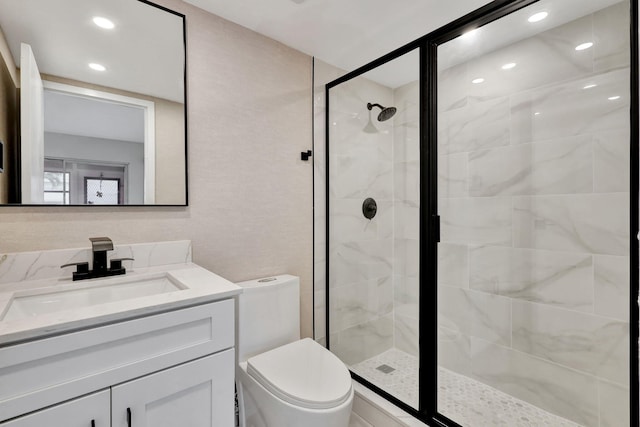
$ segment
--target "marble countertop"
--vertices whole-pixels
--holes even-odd
[[[0,290],[0,347],[100,325],[196,305],[232,297],[242,292],[242,289],[231,282],[191,262],[186,263],[128,269],[125,275],[72,282],[71,277],[34,280],[3,284]],[[15,298],[34,295],[113,285],[160,276],[165,273],[182,288],[175,291],[91,305],[23,318],[3,320]]]

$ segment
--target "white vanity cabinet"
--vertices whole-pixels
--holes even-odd
[[[228,350],[224,352],[197,360],[116,386],[112,388],[112,427],[129,427],[142,426],[165,427],[187,426],[194,427],[233,426],[234,406],[234,370],[227,368],[234,363],[234,351]]]
[[[143,426],[166,427],[184,426],[193,427],[225,427],[234,425],[234,305],[233,298],[215,302],[86,329],[53,337],[0,348],[0,427],[134,427]]]
[[[110,390],[104,390],[99,392],[63,403],[0,424],[3,427],[37,427],[54,426],[77,427],[106,427],[110,426],[111,417],[110,408]]]

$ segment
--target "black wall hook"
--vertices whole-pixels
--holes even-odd
[[[306,161],[308,161],[310,156],[312,156],[312,151],[310,150],[305,151],[307,152],[301,152],[301,160]]]

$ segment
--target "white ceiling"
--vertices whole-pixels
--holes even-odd
[[[101,101],[84,97],[71,95],[49,90],[44,90],[44,100],[45,132],[49,132],[105,139],[139,143],[144,143],[144,109],[106,101]]]
[[[180,102],[184,102],[184,43],[182,19],[175,15],[138,1],[125,0],[0,0],[0,27],[4,33],[16,64],[20,65],[20,43],[31,44],[40,72],[49,74]],[[98,27],[91,21],[95,15],[111,19],[117,26],[112,30],[105,30]],[[90,62],[102,63],[108,69],[104,72],[96,72],[87,67]]]
[[[488,0],[209,0],[183,0],[189,3],[274,39],[284,44],[345,70],[350,71],[400,47],[488,3]]]
[[[183,101],[183,70],[182,19],[136,0],[0,0],[0,25],[5,33],[14,58],[18,64],[20,42],[28,42],[34,50],[41,72],[178,101]],[[342,69],[351,71],[424,35],[486,4],[489,0],[183,0],[189,3],[260,33]],[[589,13],[620,0],[543,0],[528,9],[547,9],[550,17],[535,27],[519,21],[479,37],[475,45],[460,43],[460,57],[468,57],[469,51],[486,52]],[[416,79],[415,57],[407,57],[371,73],[367,76],[392,88]],[[109,17],[117,23],[114,31],[100,30],[90,20],[96,15]],[[100,62],[107,66],[107,73],[98,73],[87,68],[87,62]]]
[[[490,2],[485,0],[236,0],[183,0],[189,3],[260,33],[347,71],[351,71],[376,59]],[[473,40],[455,40],[448,49],[445,67],[521,40],[621,1],[617,0],[542,0],[524,10],[501,20],[499,25],[491,26],[489,31],[480,30]],[[417,54],[411,54],[393,61],[367,73],[367,77],[389,87],[397,87],[418,78]],[[527,22],[527,16],[543,9],[549,13],[549,18],[534,25]]]

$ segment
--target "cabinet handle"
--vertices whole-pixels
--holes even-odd
[[[132,427],[131,416],[131,410],[128,406],[127,411],[127,423],[128,427]]]

